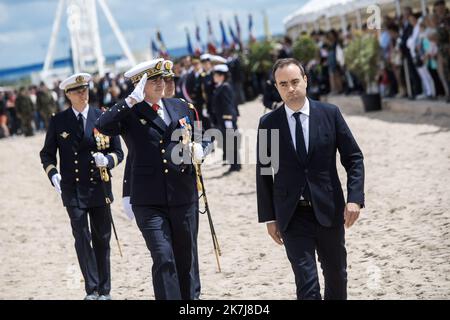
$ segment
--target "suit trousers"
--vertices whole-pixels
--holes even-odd
[[[194,248],[196,241],[197,220],[195,216],[198,212],[197,201],[191,204],[176,206],[132,206],[135,216],[137,224],[145,240],[147,247],[150,251],[153,262],[152,271],[153,287],[156,300],[193,300],[195,297],[195,283],[193,269],[193,264]]]
[[[317,267],[316,262],[316,252],[321,266],[324,278],[325,289],[324,300],[345,300],[347,297],[347,271],[345,240],[345,232],[344,225],[329,227],[324,227],[319,224],[315,216],[313,208],[298,206],[287,228],[282,234],[283,239],[288,258],[291,264],[295,277],[297,292],[297,299],[302,300],[320,300],[321,298]]]
[[[111,218],[108,209],[105,205],[104,207],[99,207],[82,209],[77,207],[66,207],[71,223],[72,231],[75,241],[75,247],[81,271],[85,281],[85,288],[87,295],[97,291],[101,295],[105,295],[110,293],[111,285],[110,258]]]

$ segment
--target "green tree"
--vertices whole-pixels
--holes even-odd
[[[378,40],[376,36],[372,34],[365,34],[361,35],[356,35],[345,49],[345,59],[347,68],[356,75],[361,82],[362,82],[367,93],[373,92],[376,85],[376,77],[378,73],[380,53],[380,48]]]
[[[271,41],[261,41],[259,42],[255,42],[250,45],[248,54],[247,58],[249,67],[251,72],[257,73],[261,73],[266,74],[271,70],[273,63],[273,53],[275,46],[275,42]]]
[[[293,56],[298,60],[304,65],[308,64],[309,61],[313,60],[316,56],[318,49],[317,45],[316,44],[312,38],[306,35],[300,37],[297,41],[295,41],[293,48]]]

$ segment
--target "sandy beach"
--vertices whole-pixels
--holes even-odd
[[[348,259],[348,299],[450,299],[450,117],[423,116],[394,113],[387,111],[369,114],[347,109],[341,105],[346,119],[365,156],[366,180],[366,206],[356,224],[346,232]],[[0,299],[82,299],[84,295],[84,284],[78,267],[68,215],[40,165],[39,154],[45,135],[41,133],[31,138],[18,137],[0,140]],[[206,214],[200,217],[199,251],[202,286],[202,299],[295,299],[294,277],[283,247],[276,245],[267,233],[265,225],[257,223],[255,179],[255,168],[253,164],[244,165],[242,171],[228,176],[221,176],[226,170],[215,157],[208,160],[203,167],[209,203],[222,252],[221,262],[222,272],[218,274]],[[112,293],[113,299],[154,299],[151,278],[151,258],[135,222],[128,220],[121,206],[121,193],[124,162],[113,171],[113,187],[115,199],[112,209],[124,256],[120,257],[114,238],[111,239]],[[240,106],[239,128],[255,130],[263,110],[261,102],[257,100]],[[345,191],[346,174],[338,163],[340,177]]]

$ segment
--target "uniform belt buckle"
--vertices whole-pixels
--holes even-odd
[[[302,207],[312,207],[311,202],[306,200],[299,200],[299,201],[298,205]]]

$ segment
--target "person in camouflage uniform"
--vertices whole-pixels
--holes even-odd
[[[437,23],[438,43],[438,68],[439,76],[444,87],[447,100],[447,102],[450,102],[450,15],[445,3],[445,1],[439,0],[434,3],[434,13],[436,16]]]
[[[36,105],[37,111],[44,122],[45,128],[47,130],[51,116],[56,112],[56,104],[50,92],[46,86],[45,83],[41,82],[39,89],[37,93],[37,98]]]
[[[25,136],[30,136],[34,135],[32,124],[33,119],[34,107],[33,103],[30,97],[27,89],[21,86],[18,96],[16,100],[16,108],[19,118],[21,122],[21,127],[23,132]]]

